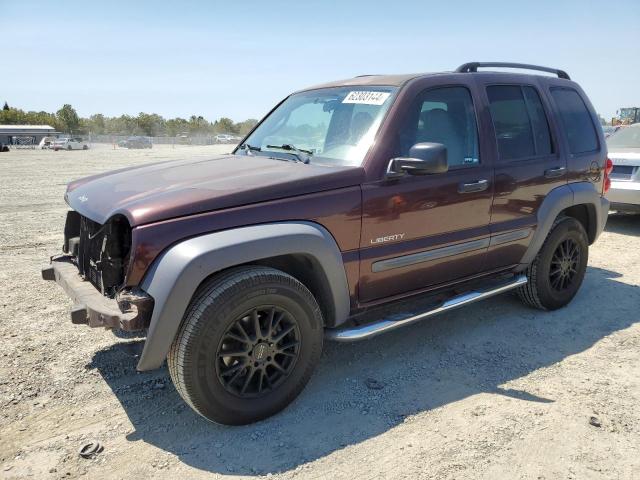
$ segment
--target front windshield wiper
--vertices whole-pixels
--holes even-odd
[[[303,163],[307,164],[310,162],[310,158],[313,154],[311,150],[300,149],[291,144],[285,144],[281,145],[267,145],[266,148],[272,148],[284,150],[290,153],[295,156],[297,160]]]
[[[250,156],[254,154],[250,152],[255,151],[261,152],[261,148],[259,147],[253,146],[247,143],[245,143],[241,145],[240,144],[239,148],[245,151],[246,154]]]

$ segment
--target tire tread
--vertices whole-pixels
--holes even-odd
[[[317,319],[322,323],[322,316],[319,306],[310,291],[300,282],[289,274],[269,267],[257,266],[244,266],[230,269],[205,281],[196,292],[185,312],[180,330],[173,342],[167,358],[167,363],[170,375],[177,391],[183,399],[192,409],[205,418],[210,419],[205,413],[205,409],[190,387],[195,381],[191,374],[195,352],[191,347],[193,339],[198,337],[206,322],[204,316],[205,311],[212,305],[251,287],[257,287],[266,283],[277,281],[286,285],[302,294],[313,307]],[[290,401],[298,395],[312,374],[314,365],[310,365],[304,375],[300,388],[292,390],[286,399]],[[322,341],[316,348],[322,349]]]
[[[538,287],[538,271],[540,258],[552,236],[553,233],[562,223],[567,221],[580,223],[572,217],[564,215],[559,215],[554,221],[550,230],[533,262],[527,268],[524,272],[527,276],[528,282],[516,290],[521,301],[530,307],[542,310],[548,310],[541,300]]]

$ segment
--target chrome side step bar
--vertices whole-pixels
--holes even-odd
[[[332,329],[326,329],[325,338],[340,342],[351,342],[373,337],[387,331],[393,330],[419,321],[437,314],[444,312],[511,290],[527,283],[527,277],[524,275],[519,275],[505,283],[500,284],[488,290],[471,291],[454,297],[447,300],[437,307],[419,314],[410,316],[406,318],[397,320],[382,320],[357,326]]]

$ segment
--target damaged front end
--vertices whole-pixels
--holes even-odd
[[[131,229],[125,217],[116,215],[102,225],[74,211],[68,211],[64,233],[63,255],[53,257],[50,264],[42,268],[42,279],[55,281],[64,289],[74,302],[71,312],[72,322],[96,327],[117,328],[128,331],[142,330],[148,327],[153,307],[153,298],[139,288],[124,287],[125,275],[131,252]]]

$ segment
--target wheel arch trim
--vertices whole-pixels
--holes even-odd
[[[202,235],[181,242],[169,248],[156,259],[139,286],[154,298],[155,304],[145,344],[137,367],[139,371],[150,370],[161,366],[180,327],[184,314],[196,290],[207,277],[231,267],[282,255],[293,254],[307,255],[315,259],[326,277],[333,304],[334,318],[324,320],[336,325],[346,321],[350,312],[350,300],[347,280],[341,253],[333,237],[323,226],[310,222],[279,222],[238,228]]]
[[[595,229],[592,236],[594,242],[605,227],[610,203],[597,190],[594,184],[590,182],[576,182],[560,186],[549,192],[539,208],[537,214],[537,225],[530,243],[520,262],[519,270],[525,269],[535,258],[543,244],[553,225],[555,220],[562,211],[577,205],[585,205],[590,215],[594,215]],[[591,227],[586,231],[589,235]]]

